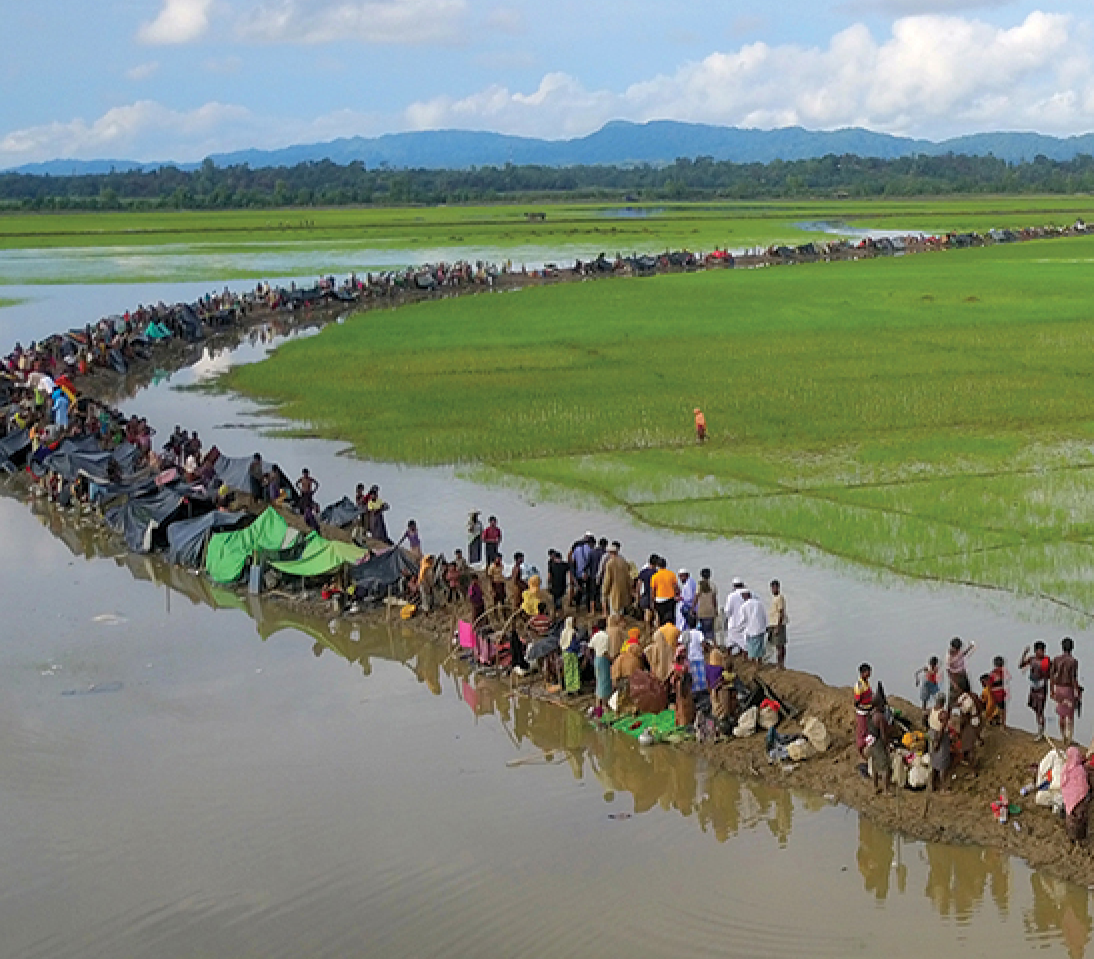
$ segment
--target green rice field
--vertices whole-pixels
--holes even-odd
[[[577,283],[458,298],[357,315],[318,336],[284,345],[269,361],[232,370],[225,384],[264,401],[322,434],[348,441],[365,457],[401,462],[470,464],[505,482],[530,484],[543,494],[594,497],[652,525],[777,543],[911,576],[974,583],[1043,597],[1094,614],[1094,238],[1058,240],[867,261]],[[701,448],[694,439],[692,407],[705,410],[711,439]]]
[[[38,213],[0,213],[0,249],[124,246],[154,247],[184,244],[221,251],[252,249],[256,244],[319,243],[363,245],[391,249],[454,245],[502,247],[526,245],[551,246],[602,241],[607,251],[655,250],[668,246],[710,249],[716,246],[747,246],[819,235],[803,226],[815,221],[844,222],[855,226],[931,232],[1073,222],[1076,217],[1094,218],[1094,197],[979,196],[935,199],[661,203],[632,207],[622,203],[532,203],[519,205],[199,211],[145,211]],[[545,220],[529,220],[528,213],[545,213]]]

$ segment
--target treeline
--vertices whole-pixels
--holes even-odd
[[[0,206],[33,210],[96,209],[195,209],[463,203],[513,199],[626,199],[631,200],[764,199],[943,195],[986,193],[998,194],[1094,192],[1094,158],[1085,155],[1063,162],[1041,157],[1026,163],[1010,163],[995,158],[948,154],[888,160],[831,155],[816,159],[740,164],[708,158],[682,159],[668,165],[550,167],[534,165],[486,167],[457,170],[366,168],[360,161],[341,166],[329,161],[309,162],[290,167],[252,169],[245,165],[220,168],[208,160],[192,171],[169,166],[151,171],[129,171],[90,175],[56,176],[12,173],[0,174]]]

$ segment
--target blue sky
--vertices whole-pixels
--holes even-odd
[[[190,161],[215,152],[415,129],[465,128],[558,138],[590,133],[609,119],[672,119],[766,128],[799,124],[816,130],[855,125],[898,134],[937,138],[998,128],[1070,135],[1094,130],[1094,6],[1067,0],[1052,3],[997,0],[845,0],[827,5],[794,0],[773,4],[629,0],[189,0],[0,0],[0,18],[7,41],[0,69],[0,168],[57,157]]]

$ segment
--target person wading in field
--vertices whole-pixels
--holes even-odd
[[[705,443],[707,436],[707,426],[704,414],[700,408],[696,407],[694,410],[695,425],[697,442],[701,444]]]

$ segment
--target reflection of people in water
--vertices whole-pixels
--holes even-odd
[[[1042,936],[1058,932],[1064,941],[1070,959],[1080,959],[1084,956],[1091,937],[1092,926],[1089,891],[1081,886],[1048,877],[1034,871],[1030,876],[1033,896],[1033,906],[1025,912],[1024,923],[1027,932],[1036,933]]]
[[[865,890],[874,894],[877,900],[882,901],[888,898],[889,892],[891,868],[894,858],[894,834],[876,825],[864,816],[859,816],[859,844],[856,859]]]
[[[990,880],[992,898],[1001,912],[1008,909],[1010,868],[1009,861],[999,850],[934,843],[929,843],[926,848],[929,871],[925,891],[928,899],[933,902],[941,915],[962,919],[969,919],[983,899]]]

